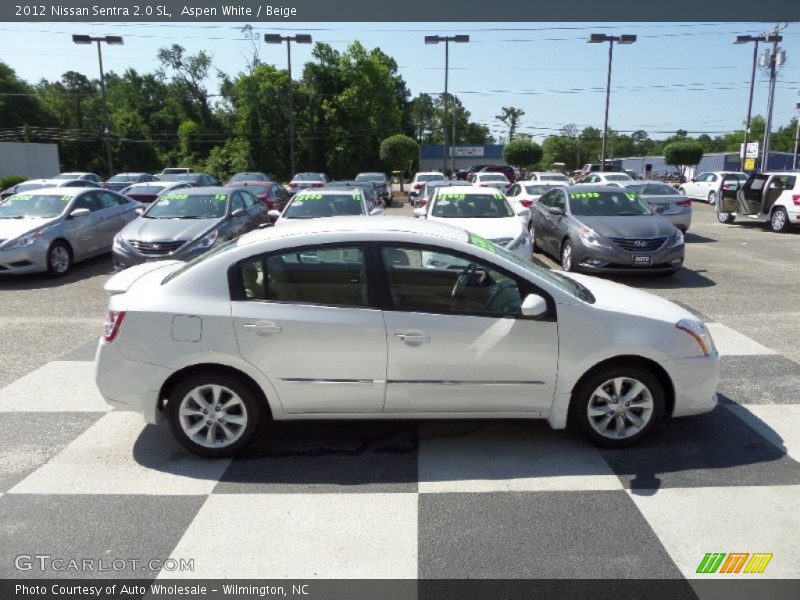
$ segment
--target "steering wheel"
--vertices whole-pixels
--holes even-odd
[[[471,285],[483,285],[489,275],[484,271],[480,273],[477,272],[478,266],[474,263],[470,263],[459,275],[455,283],[451,293],[451,298],[456,298],[460,297],[465,287]]]

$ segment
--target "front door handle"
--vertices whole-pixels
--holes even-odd
[[[281,333],[283,328],[270,321],[259,321],[255,323],[247,323],[242,326],[246,329],[258,334],[264,334]]]
[[[411,344],[427,343],[430,342],[430,336],[420,333],[414,332],[412,333],[398,333],[393,335],[402,341]]]

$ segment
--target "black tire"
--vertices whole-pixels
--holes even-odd
[[[560,258],[560,262],[563,270],[569,272],[574,271],[574,266],[572,257],[573,253],[573,248],[571,243],[569,240],[565,240],[562,244]]]
[[[717,215],[718,221],[723,224],[731,224],[735,221],[735,216],[731,213],[718,212]]]
[[[714,191],[710,191],[712,192],[709,192],[707,200],[709,205],[713,206],[716,204],[717,198],[717,193]]]
[[[569,411],[570,423],[579,430],[596,445],[612,448],[626,447],[638,443],[653,433],[664,419],[666,403],[663,387],[657,377],[648,369],[637,364],[626,365],[622,363],[618,363],[599,369],[583,380],[573,393]],[[618,439],[604,436],[593,427],[588,414],[589,403],[596,390],[606,382],[616,378],[625,378],[640,381],[649,392],[652,402],[652,411],[648,420],[640,430],[626,437]],[[624,422],[627,417],[622,417]]]
[[[684,188],[680,187],[679,189],[678,187],[678,192],[683,195],[686,195],[685,190]]]
[[[528,231],[529,231],[532,243],[531,245],[532,249],[532,254],[535,254],[541,251],[541,249],[538,245],[534,232],[533,227],[530,222],[528,225]]]
[[[391,196],[390,196],[385,199],[385,206],[387,207],[391,207],[393,203],[393,200]]]
[[[252,389],[252,385],[228,374],[212,373],[190,375],[174,386],[168,400],[166,411],[173,435],[178,442],[192,453],[209,458],[223,458],[235,455],[247,446],[260,427],[263,410],[261,398],[257,391]],[[237,395],[242,403],[241,413],[246,416],[246,423],[236,440],[227,445],[205,446],[195,441],[185,432],[180,420],[180,407],[185,398],[195,389],[213,385],[223,387]],[[205,420],[205,416],[200,416],[194,423]],[[200,431],[208,431],[209,427],[203,427]],[[222,426],[215,426],[218,433]]]
[[[787,212],[783,208],[779,207],[774,209],[770,218],[770,226],[773,232],[780,233],[784,233],[788,231],[791,226]]]
[[[67,243],[58,239],[52,243],[48,249],[47,254],[47,272],[50,277],[57,278],[65,276],[71,271],[73,264],[73,254],[71,249]]]

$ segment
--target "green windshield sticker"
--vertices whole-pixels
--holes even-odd
[[[72,198],[72,196],[66,195],[62,195],[61,197],[61,201],[65,203],[70,201]]]
[[[484,250],[488,251],[495,254],[497,250],[495,245],[490,241],[475,234],[469,233],[468,239],[469,243]]]
[[[353,194],[352,195],[352,199],[356,200],[360,200],[360,195],[356,193],[355,193]]]
[[[323,199],[323,194],[317,193],[311,193],[307,194],[301,194],[298,196],[298,200],[319,200]]]
[[[227,195],[225,194],[217,194],[216,196],[215,194],[215,199],[217,202],[221,202],[227,200]]]
[[[172,193],[162,196],[163,199],[168,200],[183,200],[188,198],[188,194],[182,193]]]
[[[635,200],[637,196],[635,193],[627,193],[625,194],[629,199],[634,200]]]
[[[495,193],[492,197],[496,200],[503,200],[504,198],[504,196],[500,193]]]
[[[599,198],[601,193],[593,192],[580,192],[571,194],[571,197],[576,199],[587,198]]]
[[[32,198],[32,196],[30,195],[19,195],[19,194],[14,197],[16,201],[17,200],[28,200]]]
[[[442,193],[438,195],[438,199],[442,200],[446,199],[461,200],[465,199],[466,195],[463,193]]]

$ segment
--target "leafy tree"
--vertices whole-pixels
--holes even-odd
[[[578,147],[575,140],[563,135],[550,135],[542,143],[543,156],[542,157],[542,163],[545,168],[551,168],[553,164],[557,162],[565,164],[568,171],[575,170],[579,165]]]
[[[525,115],[525,111],[523,109],[514,107],[502,107],[502,111],[501,114],[494,117],[507,125],[509,129],[508,138],[507,137],[509,143],[513,141],[517,128],[519,120]]]
[[[690,141],[677,141],[667,145],[664,149],[664,157],[666,164],[673,166],[677,168],[681,176],[684,175],[687,167],[697,165],[703,157],[703,148],[698,142],[689,140]]]
[[[405,171],[417,157],[419,153],[419,145],[413,138],[400,134],[396,134],[383,140],[380,145],[380,159],[394,170]],[[401,176],[401,193],[403,190],[403,179]]]
[[[35,94],[31,86],[18,78],[14,70],[0,61],[0,128],[21,128],[25,126],[31,126],[38,127],[47,125],[52,121],[52,117]]]
[[[543,154],[542,147],[528,139],[518,138],[505,145],[503,149],[503,156],[507,164],[514,166],[520,169],[527,169],[532,167],[541,161]]]

